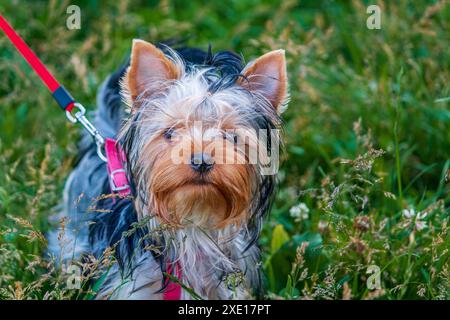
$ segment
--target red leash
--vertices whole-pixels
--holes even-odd
[[[70,112],[74,105],[75,101],[65,88],[61,85],[58,82],[55,78],[30,48],[14,30],[8,22],[0,14],[0,27],[23,57],[46,85],[61,108]]]
[[[127,196],[131,194],[131,190],[126,175],[123,165],[126,160],[123,152],[119,144],[114,139],[106,139],[106,144],[104,139],[95,127],[85,116],[86,110],[81,104],[77,103],[67,90],[61,85],[36,55],[5,19],[0,13],[0,27],[19,52],[47,87],[58,104],[66,113],[67,118],[73,123],[80,122],[83,126],[93,137],[97,145],[97,153],[100,158],[107,163],[107,168],[112,192],[118,192],[120,196]],[[181,285],[172,282],[169,282],[163,296],[164,300],[179,300],[181,297]],[[181,279],[181,272],[177,263],[175,272],[177,277]],[[169,273],[172,272],[172,264],[168,262],[167,267]],[[75,106],[78,110],[73,117],[71,113]],[[101,152],[104,149],[106,156]]]
[[[85,116],[86,110],[80,103],[77,103],[67,90],[61,85],[36,55],[24,41],[15,31],[2,15],[0,13],[0,28],[5,34],[30,66],[34,70],[41,80],[47,87],[58,104],[66,113],[66,115],[70,122],[74,123],[79,122],[92,135],[96,142],[97,146],[97,155],[104,161],[108,161],[102,151],[104,143],[104,139],[92,124]],[[74,108],[78,109],[74,116],[71,112]]]
[[[129,195],[131,192],[125,173],[123,166],[125,159],[123,152],[113,139],[107,139],[105,147],[105,140],[91,122],[85,116],[85,109],[81,104],[77,103],[68,92],[56,79],[30,48],[5,19],[0,14],[0,27],[23,57],[44,83],[50,91],[52,95],[61,108],[66,111],[67,118],[73,123],[80,122],[85,128],[94,138],[98,147],[97,152],[100,158],[107,162],[108,173],[110,178],[112,191],[124,196]],[[71,112],[75,106],[78,110],[73,117]],[[104,146],[106,157],[103,155],[102,150]]]

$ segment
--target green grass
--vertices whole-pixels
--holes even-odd
[[[210,42],[215,50],[232,49],[250,59],[276,48],[286,48],[290,81],[291,103],[285,115],[286,150],[279,175],[280,185],[274,206],[266,222],[260,242],[263,250],[263,267],[268,298],[305,299],[450,299],[449,239],[450,119],[449,52],[450,5],[444,1],[379,1],[382,11],[382,30],[366,29],[366,1],[283,1],[282,6],[266,0],[234,1],[132,1],[77,1],[82,11],[82,29],[74,31],[68,30],[65,24],[67,1],[3,1],[0,10],[67,88],[86,106],[93,109],[97,87],[127,57],[133,37],[151,40],[186,37],[189,44],[206,48]],[[0,238],[0,297],[24,299],[83,298],[81,292],[65,289],[64,271],[51,269],[54,264],[41,258],[46,245],[42,235],[49,230],[48,217],[60,200],[65,179],[73,166],[76,155],[76,143],[80,130],[67,122],[44,87],[4,36],[0,35]],[[367,270],[373,264],[381,269],[380,289],[371,290],[366,285],[369,275]],[[416,214],[408,219],[404,209],[413,209]],[[93,261],[91,267],[103,262]]]

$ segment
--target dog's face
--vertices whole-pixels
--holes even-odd
[[[283,50],[274,51],[262,56],[246,67],[240,75],[224,75],[213,68],[187,68],[174,52],[169,57],[149,43],[139,40],[134,40],[130,66],[123,81],[123,93],[130,107],[131,116],[122,132],[124,143],[137,191],[137,199],[144,211],[155,215],[162,221],[178,227],[192,223],[207,228],[222,228],[231,224],[239,225],[249,220],[260,199],[261,185],[265,179],[261,175],[261,162],[267,163],[267,132],[272,139],[279,137],[272,131],[280,126],[279,115],[287,97],[286,67]],[[229,59],[238,59],[230,54]]]

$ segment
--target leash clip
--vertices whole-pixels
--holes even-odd
[[[117,186],[115,180],[116,179],[115,176],[117,173],[126,173],[125,169],[121,168],[119,169],[113,170],[110,174],[111,190],[114,192],[123,191],[128,189],[131,187],[127,184],[125,184],[121,186]]]
[[[71,123],[75,123],[79,122],[89,133],[94,139],[97,145],[97,154],[102,161],[107,162],[107,159],[103,152],[103,148],[105,143],[104,139],[99,132],[91,122],[85,117],[86,110],[82,104],[75,102],[73,109],[79,109],[73,116],[71,111],[66,110],[66,117]]]

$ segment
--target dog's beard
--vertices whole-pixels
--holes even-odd
[[[167,207],[169,214],[174,216],[174,220],[182,225],[186,225],[191,224],[204,227],[209,228],[219,225],[220,221],[225,220],[229,210],[227,207],[227,200],[223,194],[212,184],[187,184],[178,188],[174,192],[167,194]]]
[[[249,212],[252,189],[251,177],[245,165],[217,165],[215,169],[205,177],[199,177],[192,174],[190,169],[179,165],[172,165],[154,174],[149,190],[151,199],[149,211],[153,213],[163,222],[175,227],[181,227],[189,225],[195,225],[209,229],[222,228],[232,224],[239,226],[249,218]]]

